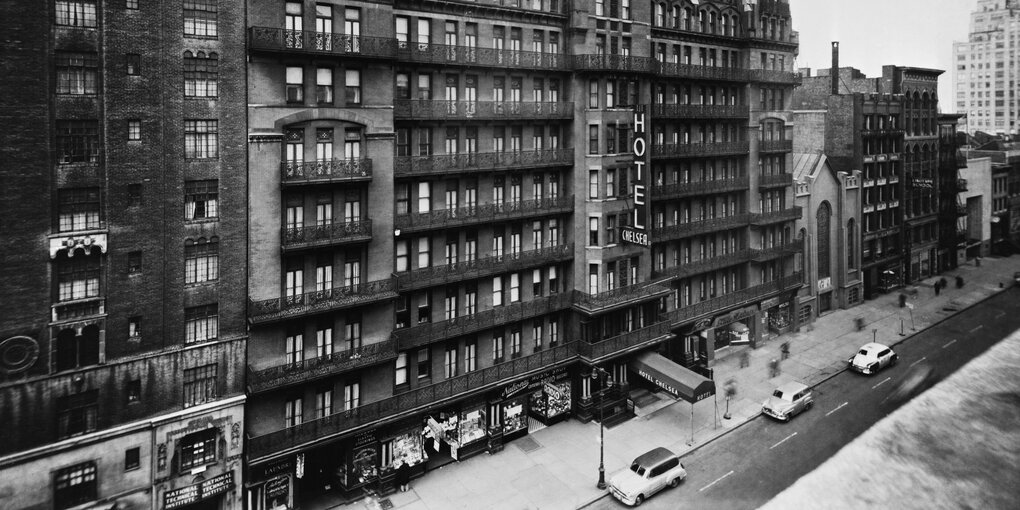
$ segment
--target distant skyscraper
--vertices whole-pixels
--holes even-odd
[[[1020,69],[1020,61],[1016,54],[1020,29],[1020,4],[1012,0],[978,0],[977,8],[971,15],[969,41],[954,43],[955,67],[954,93],[957,113],[967,113],[966,130],[970,132],[980,131],[1017,134],[1017,118],[1020,107],[1016,92],[1017,84],[1014,77]]]

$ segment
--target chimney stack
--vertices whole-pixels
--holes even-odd
[[[831,95],[839,95],[839,41],[832,41],[832,60],[830,72],[831,88]]]

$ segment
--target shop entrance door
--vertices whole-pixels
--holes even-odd
[[[819,306],[818,313],[821,314],[831,311],[832,305],[832,292],[826,292],[825,294],[820,294],[818,298]]]

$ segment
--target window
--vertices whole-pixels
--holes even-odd
[[[59,510],[65,509],[80,505],[97,499],[97,468],[95,463],[91,461],[60,469],[56,472],[55,479],[54,507]]]
[[[595,200],[599,198],[599,170],[589,170],[589,199]]]
[[[100,205],[100,192],[98,188],[71,188],[69,189],[59,189],[58,194],[58,227],[61,232],[101,228]]]
[[[444,363],[445,371],[445,377],[448,379],[457,376],[457,355],[458,351],[456,346],[450,346],[445,351]]]
[[[349,411],[357,408],[360,404],[360,383],[356,382],[345,385],[344,390],[344,396],[345,410]]]
[[[97,12],[95,0],[57,0],[55,6],[55,12],[56,16],[55,21],[56,25],[89,28],[95,28],[97,25]]]
[[[417,375],[418,379],[421,379],[430,377],[431,367],[431,358],[429,348],[425,347],[417,351]]]
[[[198,367],[184,370],[184,407],[188,407],[211,401],[217,399],[217,365],[214,363]]]
[[[465,345],[464,353],[464,363],[465,373],[469,373],[476,370],[477,344],[473,341]]]
[[[189,159],[212,159],[218,157],[218,120],[185,120],[184,124],[185,138],[185,157]]]
[[[504,348],[504,338],[502,333],[497,333],[493,335],[492,346],[493,359],[494,363],[501,363],[503,360],[505,355]]]
[[[558,325],[558,321],[554,318],[549,318],[549,343],[550,347],[557,345],[558,341],[558,332],[559,330]]]
[[[125,71],[127,75],[132,76],[136,76],[140,74],[140,54],[125,54]]]
[[[345,80],[346,100],[347,104],[352,105],[361,104],[361,79],[360,70],[355,70],[349,69],[345,71]]]
[[[218,238],[214,237],[209,241],[202,239],[195,243],[190,240],[185,241],[185,284],[192,284],[218,280]]]
[[[516,329],[512,331],[510,336],[511,340],[511,357],[515,358],[520,357],[522,351],[521,336],[521,331]]]
[[[81,435],[97,430],[98,390],[91,390],[57,398],[58,438],[64,439]]]
[[[296,398],[294,399],[290,399],[285,402],[285,427],[289,428],[297,426],[303,422],[303,398]]]
[[[141,142],[141,120],[128,120],[128,128],[127,130],[128,136],[127,138],[128,142]]]
[[[501,306],[503,303],[503,278],[500,276],[494,276],[492,282],[492,306]]]
[[[218,55],[212,52],[207,55],[201,51],[194,54],[190,51],[185,51],[183,60],[184,92],[185,97],[216,97],[218,93]]]
[[[218,180],[203,180],[201,181],[185,181],[185,220],[200,220],[218,217]]]
[[[345,320],[345,349],[350,352],[362,348],[362,324],[360,315],[354,314],[348,314]]]
[[[210,305],[198,306],[185,309],[185,342],[190,343],[214,340],[218,337],[218,304],[212,304]]]
[[[125,450],[125,456],[124,471],[131,471],[140,468],[140,447],[128,448],[130,449]]]
[[[95,53],[80,53],[58,52],[55,59],[56,63],[56,94],[89,95],[97,93],[98,61]]]
[[[139,8],[138,4],[138,0],[126,0],[125,3],[125,8],[131,10],[136,10]]]
[[[589,217],[589,237],[588,246],[599,246],[599,222],[598,217]]]
[[[215,462],[216,456],[216,452],[217,428],[210,428],[184,436],[180,441],[180,473]]]
[[[316,418],[323,418],[332,414],[332,402],[333,398],[332,394],[332,390],[328,389],[316,392],[315,407],[316,405]]]
[[[536,351],[541,349],[543,342],[543,321],[540,319],[538,319],[533,322],[532,335],[533,346]]]
[[[142,251],[133,251],[128,253],[128,274],[137,274],[141,273],[142,269]]]
[[[285,339],[285,359],[287,365],[297,365],[303,362],[304,358],[304,354],[303,331],[299,328],[287,328],[289,330]]]
[[[521,280],[520,273],[514,273],[510,275],[510,297],[509,301],[512,303],[519,302],[521,297],[520,292],[520,288]]]
[[[589,148],[588,153],[593,155],[595,154],[599,154],[598,139],[598,134],[599,130],[597,125],[589,125]]]
[[[184,0],[183,5],[184,31],[184,35],[205,38],[217,38],[217,22],[218,0]]]
[[[141,382],[139,379],[129,380],[126,386],[126,404],[132,404],[140,402],[141,392]]]
[[[397,358],[395,361],[395,378],[394,383],[397,387],[408,383],[408,364],[407,353],[399,353]]]
[[[319,104],[333,104],[333,70],[330,68],[316,68],[316,102]]]
[[[100,290],[100,265],[99,258],[94,256],[80,256],[75,258],[62,259],[58,265],[57,273],[58,285],[58,301],[66,301],[89,298],[99,296]]]
[[[289,103],[299,103],[303,101],[303,67],[289,66],[286,69],[286,101]]]
[[[85,163],[97,163],[99,158],[98,122],[90,120],[58,120],[56,135],[57,155],[59,164]]]

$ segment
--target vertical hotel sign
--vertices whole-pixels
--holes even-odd
[[[641,111],[635,111],[633,119],[634,130],[633,147],[635,172],[632,176],[634,206],[630,225],[621,228],[621,239],[625,242],[642,246],[650,246],[649,235],[647,229],[646,179],[645,175],[646,155],[647,151],[645,113]]]

